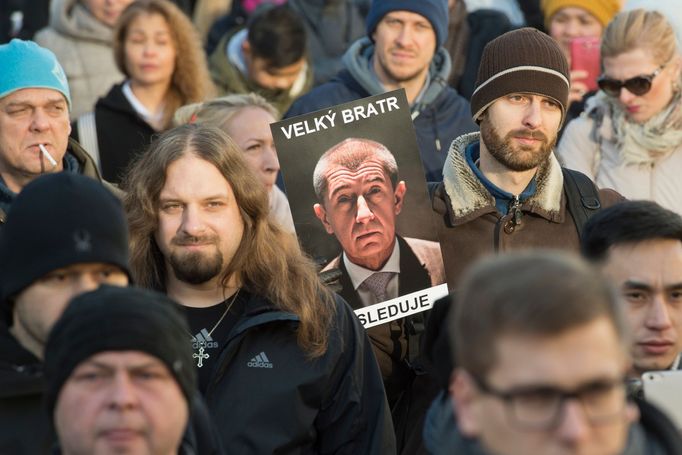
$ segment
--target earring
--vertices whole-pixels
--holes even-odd
[[[676,79],[671,82],[672,90],[673,94],[676,94],[680,92],[680,84],[678,79]]]

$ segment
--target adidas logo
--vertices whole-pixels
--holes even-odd
[[[218,343],[214,341],[206,329],[204,328],[198,333],[192,337],[192,346],[195,350],[201,347],[210,348],[218,348]]]
[[[248,367],[257,368],[273,368],[273,364],[269,360],[264,352],[262,352],[250,360],[247,364]]]

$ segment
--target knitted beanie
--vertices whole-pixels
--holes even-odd
[[[18,90],[29,88],[45,88],[55,90],[63,94],[70,108],[71,104],[70,93],[66,76],[62,67],[53,53],[31,41],[26,41],[18,39],[12,39],[9,44],[0,45],[0,95],[0,99]]]
[[[549,30],[551,19],[558,10],[567,7],[577,7],[585,10],[597,19],[604,28],[620,10],[623,2],[620,0],[541,0],[541,8],[543,12],[546,30]]]
[[[9,209],[0,240],[0,305],[7,322],[11,325],[11,307],[9,298],[17,294],[36,280],[57,269],[79,263],[103,263],[116,265],[129,274],[128,233],[126,218],[120,201],[100,182],[88,177],[66,171],[42,176],[27,184],[16,198]]]
[[[554,39],[534,28],[527,27],[508,32],[491,41],[485,46],[481,59],[476,84],[471,100],[471,110],[474,121],[479,122],[481,114],[498,98],[514,93],[530,93],[548,97],[556,101],[561,106],[563,122],[568,104],[570,72],[568,63],[561,49]]]
[[[436,35],[436,50],[446,41],[448,30],[448,0],[372,0],[370,9],[367,16],[366,23],[367,34],[372,40],[372,35],[378,24],[385,15],[392,11],[402,10],[416,13],[424,17],[431,23]]]
[[[102,285],[96,290],[82,294],[73,299],[51,331],[46,344],[44,367],[47,387],[46,392],[46,403],[51,417],[61,389],[77,366],[94,355],[108,351],[140,351],[157,358],[166,366],[177,382],[188,402],[192,403],[196,388],[196,374],[193,362],[189,329],[175,302],[163,294],[139,288]]]

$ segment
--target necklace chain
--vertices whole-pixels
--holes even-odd
[[[226,309],[213,327],[208,333],[209,338],[212,334],[221,323],[233,305],[241,289],[242,288],[238,288],[231,300]],[[197,358],[197,367],[203,367],[203,360],[210,358],[210,354],[204,352],[206,343],[202,341],[198,343],[199,348],[199,352],[193,354],[193,358]]]
[[[215,330],[221,323],[233,305],[241,289],[242,288],[238,288],[226,309],[213,327],[208,333],[209,336],[213,335],[212,334]]]

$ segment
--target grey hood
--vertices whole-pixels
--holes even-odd
[[[52,0],[50,7],[50,26],[57,32],[61,34],[79,39],[93,41],[103,43],[110,45],[113,38],[113,29],[98,20],[77,0]]]
[[[359,84],[372,95],[382,94],[386,91],[377,78],[372,67],[372,59],[374,52],[374,43],[366,36],[353,43],[343,57],[343,64]],[[447,86],[447,81],[451,68],[451,58],[445,49],[440,47],[432,59],[429,70],[429,85],[420,98],[412,107],[413,119],[418,115],[420,111],[434,101]]]

